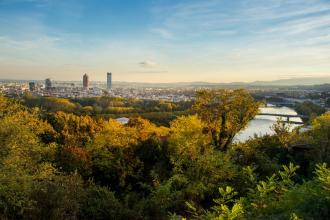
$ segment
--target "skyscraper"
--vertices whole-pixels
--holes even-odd
[[[48,77],[45,81],[45,87],[47,90],[51,89],[52,85],[51,79],[49,78]]]
[[[29,90],[32,91],[30,92],[35,91],[36,87],[35,82],[29,82]]]
[[[107,89],[110,90],[112,89],[112,74],[113,73],[109,72],[107,74]]]
[[[84,89],[88,89],[89,85],[89,76],[86,74],[84,74],[83,77],[83,87]]]

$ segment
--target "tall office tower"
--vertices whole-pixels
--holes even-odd
[[[52,85],[51,79],[49,78],[48,77],[45,81],[45,87],[47,90],[51,89]]]
[[[35,82],[29,82],[29,89],[31,92],[36,90],[36,86]]]
[[[109,72],[107,74],[107,89],[110,90],[112,89],[112,74],[113,73]]]
[[[84,74],[83,77],[83,87],[84,89],[88,89],[89,85],[89,76],[86,74]]]

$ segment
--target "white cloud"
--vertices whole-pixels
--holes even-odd
[[[142,67],[148,68],[155,67],[158,65],[157,63],[151,60],[144,60],[146,61],[139,62],[139,65]]]

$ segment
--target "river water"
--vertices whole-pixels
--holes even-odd
[[[248,125],[246,129],[237,134],[234,141],[237,142],[243,142],[252,137],[256,134],[259,136],[262,136],[268,134],[272,134],[274,133],[271,128],[276,122],[278,117],[274,116],[256,116]],[[297,115],[297,113],[293,109],[286,107],[269,107],[265,108],[261,108],[260,111],[262,113],[286,114],[289,115]],[[290,121],[302,122],[301,118],[290,118]],[[299,126],[300,125],[291,124],[292,128]],[[284,119],[282,120],[286,120],[286,118]]]

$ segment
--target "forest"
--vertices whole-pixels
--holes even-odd
[[[95,118],[105,118],[136,117],[142,117],[149,120],[158,125],[164,125],[169,126],[169,123],[178,116],[189,114],[192,105],[192,101],[180,102],[173,102],[162,100],[144,100],[132,98],[127,99],[120,97],[112,97],[108,96],[85,98],[74,98],[70,99],[51,97],[37,97],[27,94],[22,97],[17,98],[25,105],[31,108],[36,107],[52,112],[62,111],[68,113],[73,113],[77,115],[88,115]]]
[[[199,90],[196,95],[196,101],[187,103],[171,103],[163,101],[144,101],[111,97],[69,100],[65,99],[26,97],[19,100],[0,97],[0,219],[161,219],[217,219],[221,220],[260,219],[330,219],[330,112],[320,112],[312,117],[308,129],[293,128],[280,120],[272,128],[275,135],[255,136],[244,142],[234,142],[235,135],[245,128],[256,115],[262,103],[255,100],[246,90]],[[127,115],[130,119],[126,126],[113,119],[119,115]],[[161,114],[158,119],[145,117],[149,113]],[[165,118],[164,112],[169,113]]]

